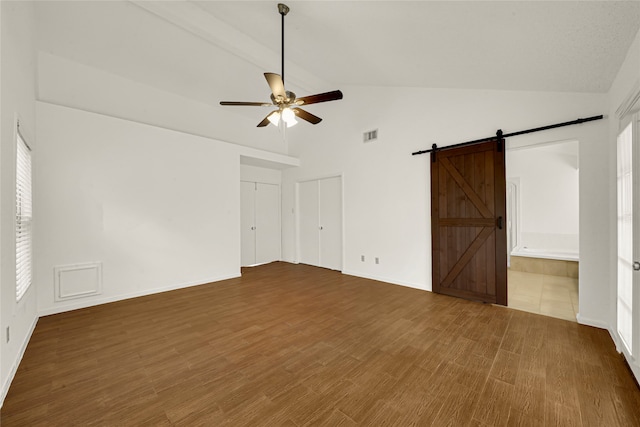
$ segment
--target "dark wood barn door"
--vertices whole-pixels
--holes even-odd
[[[504,141],[494,141],[449,149],[445,148],[431,154],[432,256],[433,280],[433,291],[467,299],[507,305],[507,276],[506,231],[506,191],[504,161]]]

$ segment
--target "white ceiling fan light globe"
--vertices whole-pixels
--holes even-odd
[[[277,127],[279,124],[281,114],[277,111],[273,111],[268,117],[269,122],[273,125]]]
[[[283,108],[281,116],[283,121],[286,123],[287,127],[289,127],[293,126],[297,124],[297,120],[295,118],[295,113],[289,108]]]

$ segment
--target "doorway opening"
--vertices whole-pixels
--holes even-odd
[[[507,192],[508,280],[508,307],[564,319],[576,322],[579,297],[578,273],[579,259],[579,144],[577,140],[521,145],[507,143],[506,158]]]

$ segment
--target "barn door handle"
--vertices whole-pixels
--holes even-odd
[[[497,225],[498,229],[502,229],[503,227],[503,217],[501,216],[500,215],[497,219]]]

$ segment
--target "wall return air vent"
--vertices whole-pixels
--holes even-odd
[[[367,131],[363,133],[363,142],[366,143],[374,141],[378,139],[378,129],[373,130]]]

